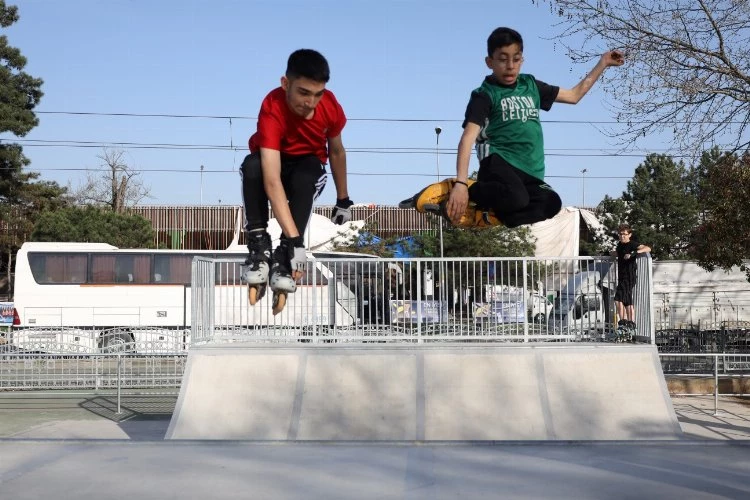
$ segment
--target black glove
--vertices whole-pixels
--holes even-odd
[[[338,199],[334,208],[332,214],[331,220],[336,224],[341,225],[351,220],[351,212],[350,207],[354,204],[348,197],[343,199]]]

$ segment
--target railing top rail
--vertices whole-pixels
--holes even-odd
[[[431,263],[438,262],[516,262],[520,261],[541,262],[564,262],[568,263],[572,261],[587,262],[613,262],[615,258],[607,256],[585,257],[441,257],[366,257],[344,256],[318,257],[312,256],[308,261],[325,262],[337,261],[350,262],[375,262],[379,261],[394,262],[427,262]],[[240,256],[229,257],[195,256],[194,260],[206,262],[223,262],[232,263],[244,261]]]

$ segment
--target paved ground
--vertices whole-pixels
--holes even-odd
[[[0,395],[0,490],[3,498],[16,500],[61,497],[79,500],[136,496],[140,499],[229,498],[471,498],[750,498],[750,399],[721,398],[718,415],[714,415],[714,397],[673,397],[673,403],[686,439],[672,442],[531,442],[507,443],[293,443],[163,441],[177,396],[123,396],[119,415],[116,396],[14,393]]]
[[[175,406],[177,395],[122,395],[120,413],[117,413],[117,397],[109,394],[17,393],[0,393],[0,439],[95,439],[162,440],[165,434]],[[750,398],[721,397],[718,404],[718,413],[714,414],[714,396],[673,396],[672,401],[685,438],[705,440],[750,440]]]

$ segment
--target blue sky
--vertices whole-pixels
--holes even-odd
[[[525,71],[550,84],[571,88],[595,64],[573,65],[554,36],[559,20],[546,5],[535,5],[529,0],[351,0],[347,1],[169,0],[6,0],[19,8],[20,21],[2,32],[29,60],[25,71],[44,80],[44,97],[36,110],[41,124],[19,141],[31,163],[29,169],[64,185],[78,186],[87,170],[101,168],[102,143],[124,150],[126,160],[151,190],[152,198],[142,204],[181,205],[201,203],[208,205],[241,203],[238,167],[246,153],[247,138],[255,131],[257,113],[263,97],[279,84],[289,53],[298,48],[314,48],[327,56],[333,73],[329,85],[350,118],[342,136],[348,152],[350,196],[357,203],[396,204],[436,178],[455,174],[455,153],[468,96],[488,72],[484,62],[487,35],[498,26],[512,26],[524,36]],[[590,207],[607,195],[619,197],[643,156],[611,156],[616,144],[591,123],[615,120],[606,102],[611,98],[595,87],[577,106],[558,104],[543,115],[549,183],[560,193],[565,205],[580,205],[583,201]],[[332,179],[318,204],[331,204],[336,200]],[[193,115],[187,118],[106,115],[120,113],[142,115]],[[70,147],[84,141],[96,147]],[[470,170],[478,168],[474,157]]]

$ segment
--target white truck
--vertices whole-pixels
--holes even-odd
[[[610,278],[609,266],[601,265],[598,269],[583,271],[572,275],[559,291],[555,300],[553,314],[549,323],[549,328],[553,333],[572,334],[594,334],[598,332],[604,332],[611,327],[613,320],[613,300],[616,283]]]
[[[527,321],[542,325],[547,323],[554,308],[552,301],[537,291],[531,290],[526,297],[522,288],[505,285],[484,285],[484,295],[487,301],[481,302],[475,302],[473,308],[473,315],[477,323],[493,322],[498,323],[523,323]]]

